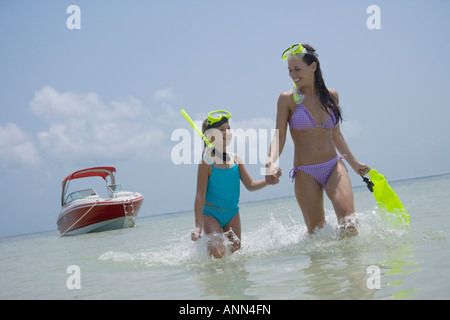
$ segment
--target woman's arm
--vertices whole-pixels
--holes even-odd
[[[339,124],[333,131],[333,140],[336,148],[340,154],[346,154],[346,160],[357,174],[364,176],[370,169],[368,166],[362,163],[358,162],[348,146],[343,135],[340,130]]]
[[[280,94],[277,104],[276,128],[277,132],[273,138],[271,144],[269,152],[268,162],[275,163],[278,159],[282,152],[286,141],[287,127],[288,120],[289,116],[289,102],[291,98],[288,92]]]
[[[332,132],[333,141],[337,149],[340,154],[346,154],[346,160],[357,174],[364,176],[371,169],[366,165],[357,161],[355,157],[352,153],[340,129],[340,125],[337,125]],[[339,96],[337,91],[333,89],[329,89],[330,92],[336,100],[339,104]]]
[[[208,181],[210,174],[210,170],[211,170],[210,166],[202,161],[198,167],[197,183],[197,187],[194,205],[195,221],[195,227],[191,234],[191,240],[195,241],[201,238],[201,234],[203,221],[203,210]]]
[[[289,104],[292,100],[291,96],[289,92],[283,92],[279,97],[277,104],[276,129],[276,133],[272,140],[270,147],[268,158],[266,162],[266,166],[267,170],[266,179],[269,183],[278,183],[278,179],[275,179],[274,175],[278,172],[278,168],[274,167],[275,163],[281,155],[285,145],[286,139],[287,129],[287,125],[289,118]]]

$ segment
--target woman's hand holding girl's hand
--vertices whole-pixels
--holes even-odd
[[[268,160],[266,163],[266,172],[265,179],[268,184],[273,185],[279,183],[279,177],[282,175],[281,170],[277,165],[273,164],[271,160]]]

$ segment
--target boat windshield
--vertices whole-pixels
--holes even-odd
[[[108,185],[107,187],[113,192],[128,191],[123,185],[119,184],[114,184],[112,185]]]
[[[85,198],[91,196],[95,196],[98,194],[91,188],[89,189],[81,190],[73,192],[66,197],[65,204],[67,204],[75,200]]]

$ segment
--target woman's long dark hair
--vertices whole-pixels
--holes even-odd
[[[325,111],[331,115],[330,111],[332,111],[336,118],[336,125],[340,120],[342,123],[342,117],[341,110],[339,106],[338,101],[331,95],[324,82],[320,66],[320,63],[316,55],[310,54],[305,54],[303,57],[303,61],[309,66],[315,61],[317,65],[314,75],[315,75],[315,87],[316,97],[321,103],[322,107]],[[314,48],[307,44],[303,44],[301,45],[310,52],[315,52]]]

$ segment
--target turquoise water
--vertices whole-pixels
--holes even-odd
[[[389,182],[411,214],[411,226],[407,229],[392,226],[383,221],[376,208],[374,198],[365,187],[354,188],[359,228],[359,236],[341,240],[335,229],[337,222],[330,202],[325,202],[327,226],[315,236],[309,238],[294,196],[241,204],[242,250],[221,260],[209,259],[204,240],[195,243],[190,240],[190,233],[194,222],[193,211],[140,218],[135,228],[92,234],[59,238],[57,230],[0,239],[0,299],[192,299],[196,300],[221,299],[450,299],[450,288],[448,272],[450,265],[449,235],[450,231],[450,174],[437,176]],[[78,271],[71,271],[70,266],[76,266]]]

